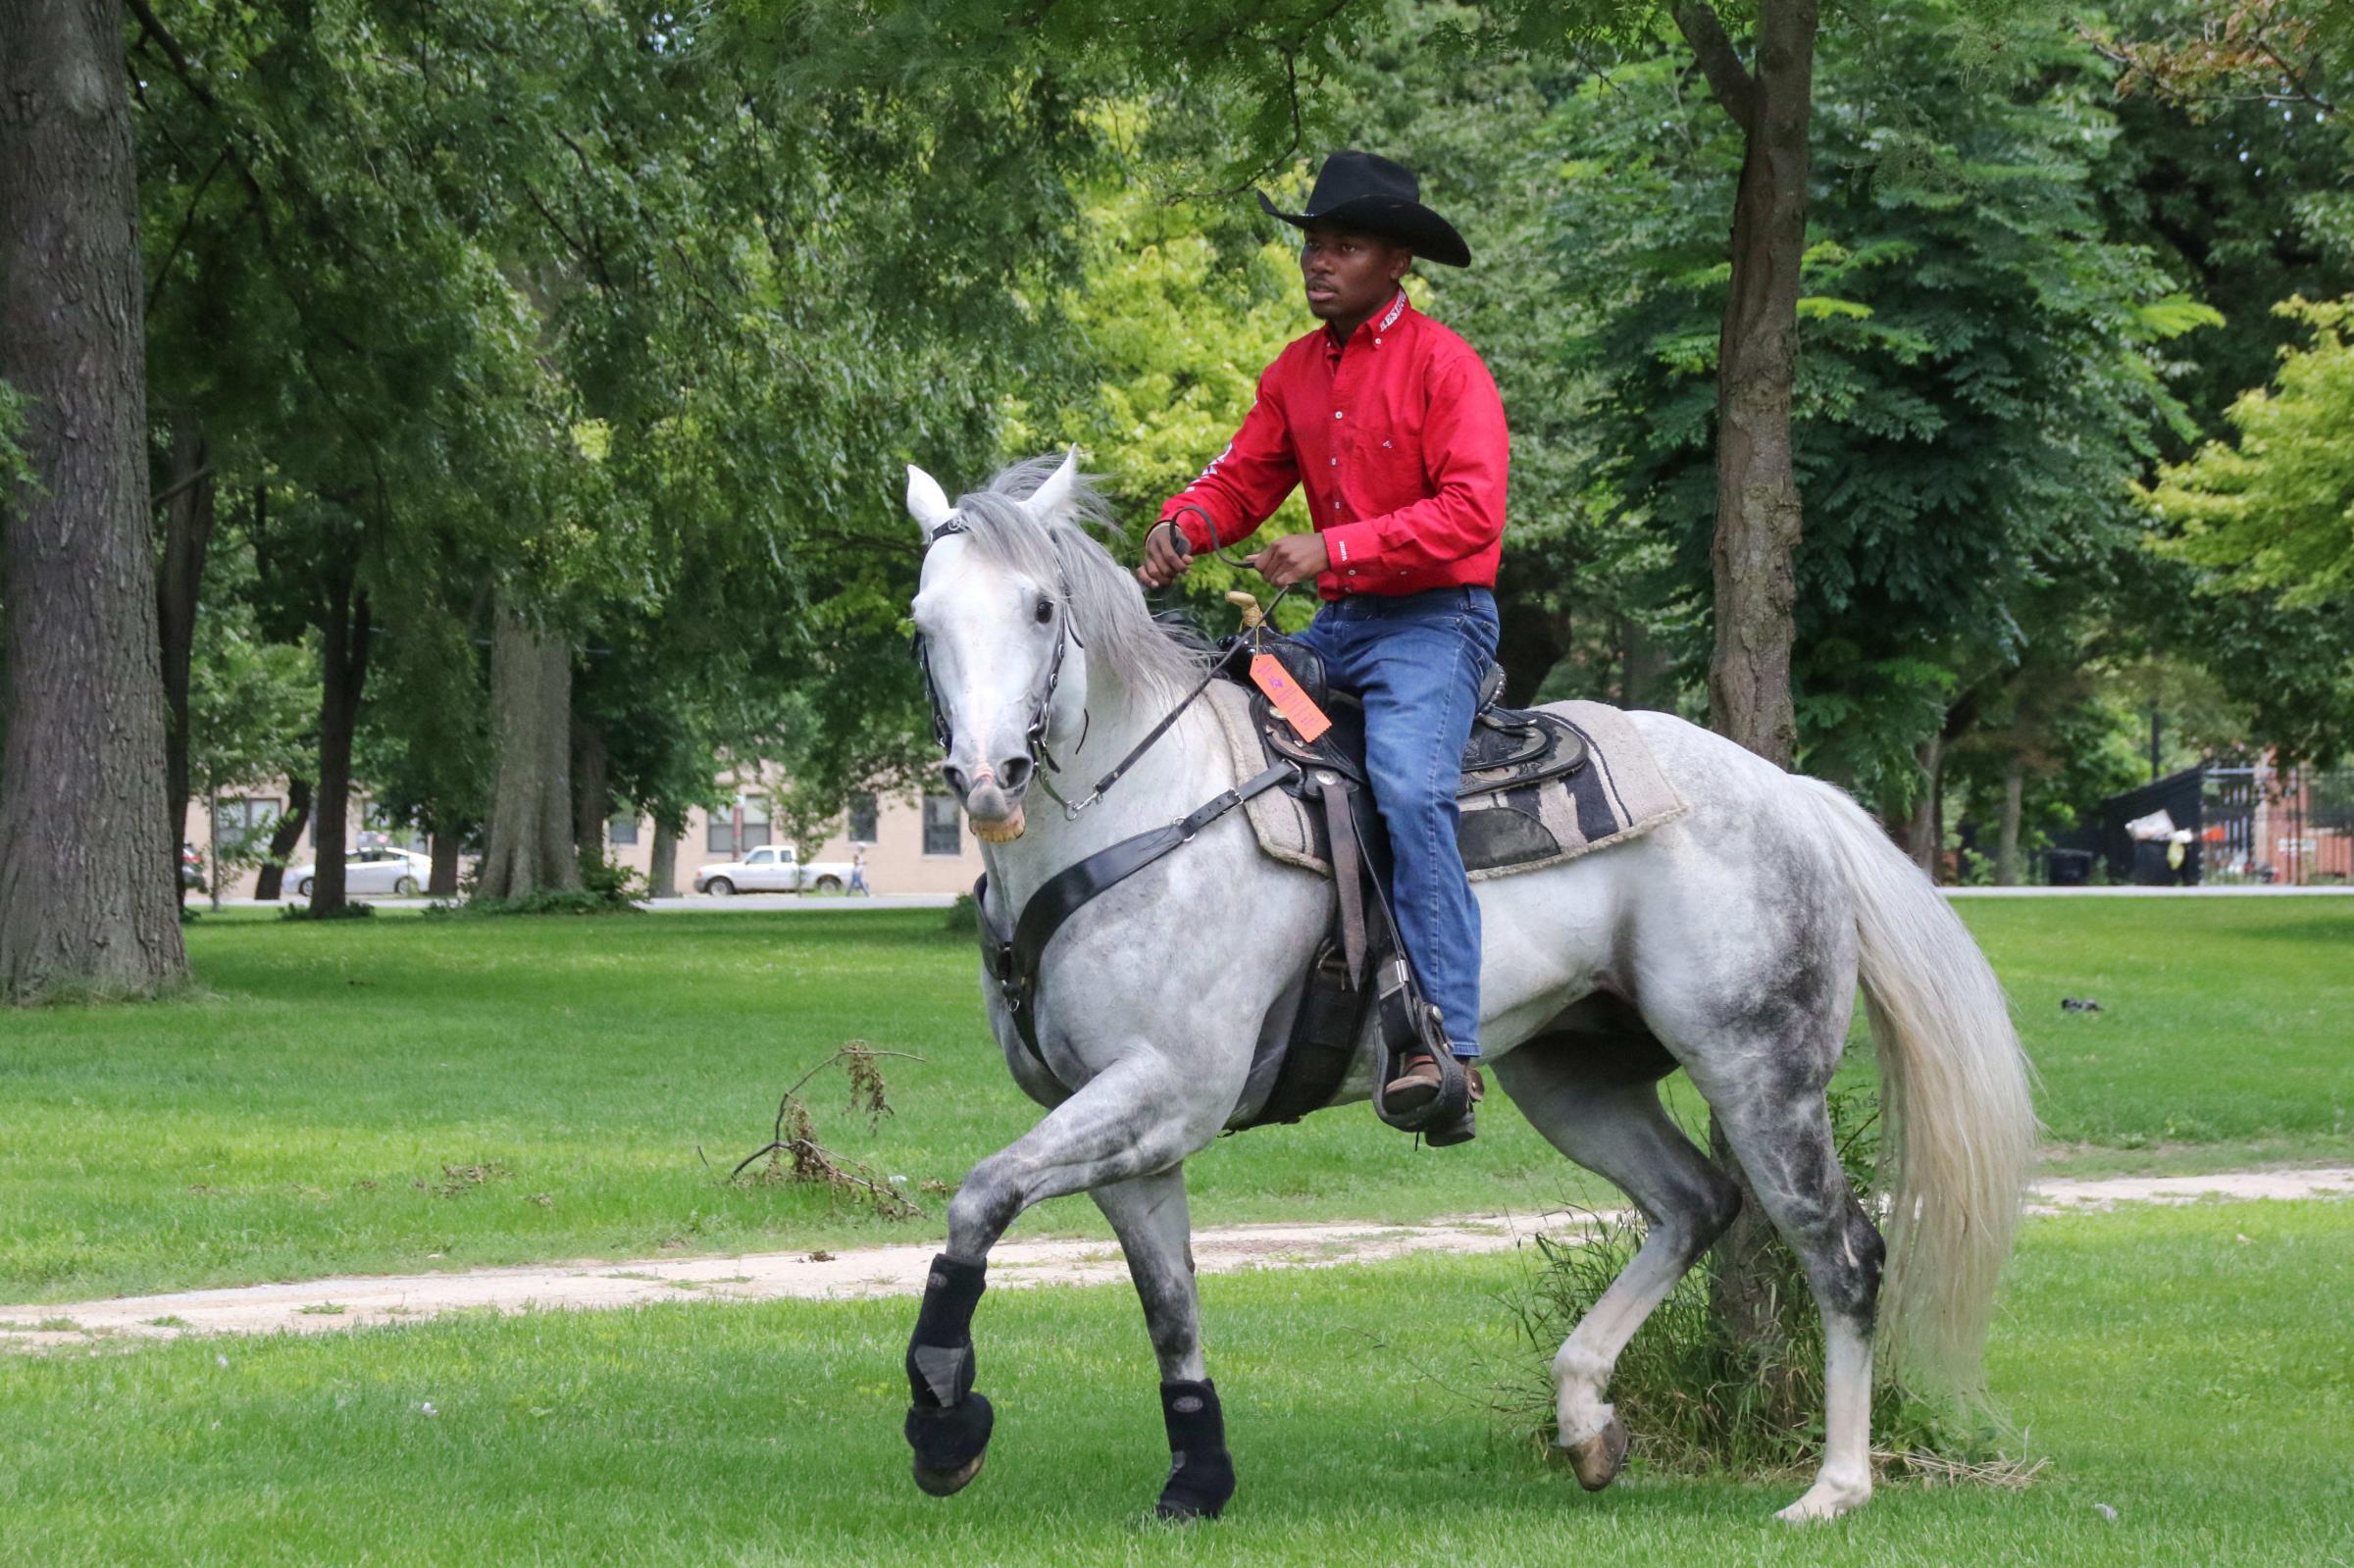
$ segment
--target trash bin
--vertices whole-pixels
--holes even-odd
[[[2046,882],[2049,886],[2081,886],[2090,884],[2094,852],[2078,849],[2054,848],[2046,851]]]
[[[2169,844],[2163,839],[2141,839],[2134,842],[2132,881],[2136,885],[2161,886],[2174,885],[2177,878],[2169,860]]]

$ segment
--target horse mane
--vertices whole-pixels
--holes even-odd
[[[1121,536],[1106,500],[1089,476],[1076,476],[1069,509],[1051,524],[1041,524],[1022,503],[1061,465],[1059,454],[1022,460],[999,471],[984,489],[957,497],[954,509],[971,546],[988,559],[1045,584],[1062,584],[1068,614],[1090,660],[1103,660],[1137,691],[1174,696],[1200,679],[1213,652],[1199,636],[1155,621],[1147,609],[1142,589],[1133,576],[1088,529]]]

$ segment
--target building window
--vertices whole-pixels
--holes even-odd
[[[267,833],[281,814],[280,802],[273,798],[240,798],[221,799],[213,824],[213,841],[216,846],[232,852]]]
[[[955,856],[961,853],[959,809],[954,796],[945,793],[926,793],[923,803],[923,852],[927,855]]]
[[[740,800],[736,805],[715,810],[708,819],[708,848],[710,852],[736,856],[769,843],[771,839],[770,811],[765,801]],[[742,833],[736,832],[736,820],[741,817]]]
[[[634,846],[639,843],[640,820],[636,815],[623,815],[617,814],[610,819],[607,825],[607,842],[613,846]]]
[[[853,844],[873,845],[878,841],[878,819],[879,813],[877,797],[872,791],[862,791],[851,794],[847,811],[847,840]]]

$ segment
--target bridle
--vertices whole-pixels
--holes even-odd
[[[1223,672],[1259,648],[1261,638],[1255,631],[1246,639],[1239,639],[1203,673],[1199,682],[1076,803],[1064,799],[1048,775],[1063,771],[1046,746],[1045,736],[1063,658],[1064,638],[1059,635],[1025,736],[1039,784],[1062,810],[1066,821],[1073,821],[1101,798],[1141,757],[1170,732],[1178,719]],[[932,675],[925,636],[919,632],[914,634],[911,651],[924,675],[936,739],[946,754],[951,747],[952,733]],[[1085,646],[1070,619],[1070,596],[1067,579],[1058,565],[1058,594],[1069,641]],[[928,544],[967,530],[953,513],[930,532]],[[1080,747],[1084,746],[1093,714],[1084,709]],[[1288,586],[1276,595],[1275,605],[1291,590]]]
[[[1044,680],[1033,700],[1031,718],[1025,730],[1025,746],[1040,785],[1072,818],[1093,799],[1074,809],[1055,788],[1049,776],[1062,771],[1046,741],[1068,643],[1085,647],[1072,615],[1068,580],[1058,561],[1056,612],[1060,622]],[[924,678],[936,740],[946,755],[952,749],[952,729],[931,669],[927,639],[919,630],[912,635],[911,652]],[[928,533],[927,548],[948,536],[969,531],[958,516],[952,513]],[[1080,744],[1083,748],[1093,715],[1084,709]]]

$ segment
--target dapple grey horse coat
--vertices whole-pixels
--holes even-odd
[[[1999,986],[1973,942],[1930,884],[1849,798],[1671,716],[1629,716],[1689,811],[1641,839],[1550,869],[1481,883],[1483,1037],[1498,1085],[1557,1149],[1621,1187],[1647,1222],[1643,1246],[1555,1357],[1560,1442],[1587,1486],[1608,1484],[1627,1446],[1606,1392],[1615,1359],[1633,1333],[1736,1214],[1740,1190],[1663,1112],[1657,1080],[1680,1066],[1715,1115],[1767,1216],[1802,1260],[1827,1334],[1826,1440],[1818,1475],[1782,1519],[1830,1518],[1869,1496],[1869,1412],[1875,1329],[1916,1376],[1974,1377],[1997,1277],[2012,1242],[2034,1127],[2024,1063]],[[1029,1134],[975,1166],[950,1203],[947,1248],[917,1345],[949,1346],[972,1381],[968,1321],[990,1248],[1020,1211],[1054,1195],[1090,1192],[1121,1239],[1167,1390],[1205,1391],[1183,1169],[1227,1124],[1260,1039],[1287,1031],[1311,948],[1332,908],[1329,883],[1262,856],[1239,812],[1074,915],[1047,955],[1035,1025],[1057,1085],[1036,1073],[993,986],[984,987],[1010,1071],[1049,1111]],[[1102,511],[1068,460],[1026,463],[951,506],[935,481],[911,469],[907,503],[930,542],[913,610],[950,743],[942,767],[984,843],[994,915],[1006,926],[1047,877],[1121,837],[1175,820],[1238,782],[1229,751],[1198,706],[1090,811],[1025,810],[1037,769],[1032,724],[1068,782],[1099,776],[1167,711],[1202,668],[1202,653],[1160,632],[1132,578],[1083,528]],[[1823,1100],[1861,986],[1879,1054],[1893,1163],[1887,1243],[1843,1180]],[[945,1492],[971,1479],[988,1436],[985,1400],[958,1440],[918,1447],[918,1479]],[[947,1432],[963,1392],[935,1358],[909,1426]],[[1180,1511],[1216,1512],[1181,1487],[1183,1396],[1168,1402]],[[1342,1101],[1370,1092],[1369,1040]]]

